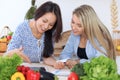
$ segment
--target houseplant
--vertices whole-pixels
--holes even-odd
[[[37,7],[35,5],[36,0],[31,0],[31,6],[29,10],[27,12],[25,16],[25,19],[32,19],[34,16],[34,12],[36,11]]]

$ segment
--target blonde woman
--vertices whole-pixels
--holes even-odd
[[[70,36],[65,47],[60,56],[60,59],[63,60],[56,63],[56,68],[64,68],[65,65],[69,67],[70,68],[72,68],[75,64],[79,63],[83,63],[87,61],[90,61],[91,58],[100,56],[101,55],[107,56],[112,59],[115,59],[115,54],[114,47],[113,45],[111,36],[107,28],[106,27],[100,20],[96,14],[96,13],[92,7],[88,5],[82,5],[74,10],[73,13],[72,17],[71,24],[72,31]],[[76,59],[71,59],[74,54],[76,57]]]

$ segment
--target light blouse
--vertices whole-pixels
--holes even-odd
[[[9,44],[8,43],[8,47],[7,51],[12,50],[18,48],[20,48],[22,46],[24,50],[23,51],[24,54],[28,56],[32,63],[33,62],[40,62],[41,58],[44,45],[43,42],[44,44],[44,33],[40,39],[37,39],[33,36],[32,31],[29,25],[29,20],[26,20],[18,26],[15,31]]]

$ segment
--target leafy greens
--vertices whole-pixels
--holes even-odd
[[[90,62],[86,62],[82,64],[78,64],[73,67],[71,71],[77,72],[76,73],[80,73],[81,72],[80,68],[79,70],[77,66],[77,69],[73,69],[76,68],[76,66],[81,65],[84,67],[81,67],[82,71],[84,74],[85,75],[81,75],[79,74],[80,78],[80,80],[120,80],[120,76],[117,72],[117,65],[115,61],[107,57],[103,56],[99,56],[99,57],[91,59],[91,61]]]
[[[0,56],[0,80],[10,80],[11,75],[16,72],[16,67],[22,63],[22,59],[16,54],[15,54],[11,57],[6,56],[4,57]]]

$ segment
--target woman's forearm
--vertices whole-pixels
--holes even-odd
[[[53,58],[55,57],[50,56],[52,57],[44,58],[43,61],[44,63],[51,66],[54,66],[55,62],[56,64],[56,59]]]

